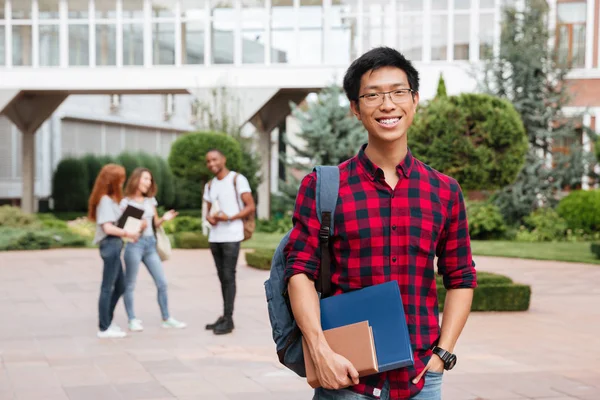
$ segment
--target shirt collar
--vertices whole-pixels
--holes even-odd
[[[361,146],[361,147],[357,156],[359,162],[367,173],[372,179],[380,179],[384,177],[383,170],[376,165],[369,159],[365,153],[365,150],[368,144],[366,143]],[[414,164],[414,158],[409,148],[405,157],[396,167],[398,173],[402,175],[407,179],[410,175],[411,171]]]

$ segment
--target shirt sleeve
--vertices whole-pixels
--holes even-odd
[[[203,194],[203,200],[204,200],[210,203],[212,202],[210,196],[208,185],[209,184],[205,184]]]
[[[155,197],[152,197],[150,200],[150,204],[155,207],[158,206],[158,203]]]
[[[101,225],[108,222],[117,222],[118,217],[115,213],[113,202],[113,200],[107,196],[103,196],[100,201],[97,207],[96,212],[96,221],[98,225]]]
[[[319,235],[320,223],[317,216],[316,209],[316,173],[314,172],[304,177],[302,181],[298,192],[292,218],[293,226],[287,243],[284,249],[284,254],[288,255],[284,273],[286,284],[292,276],[297,274],[304,273],[311,279],[316,280],[319,274],[320,266],[320,256]]]
[[[238,174],[237,178],[237,182],[236,182],[239,195],[241,196],[242,193],[251,193],[251,189],[249,183],[249,182],[246,177],[240,174]]]
[[[122,212],[127,208],[128,201],[127,198],[123,198],[120,202],[119,207]]]
[[[438,261],[438,271],[443,277],[444,285],[446,289],[468,288],[474,288],[477,286],[475,264],[472,257],[466,210],[462,191],[458,183],[454,181],[453,188],[454,194],[450,210],[449,222],[447,227],[445,235],[440,242],[437,249]]]

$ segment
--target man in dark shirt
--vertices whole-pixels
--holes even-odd
[[[352,63],[344,77],[344,88],[354,115],[362,122],[368,133],[368,143],[362,146],[355,157],[340,164],[340,186],[331,245],[332,252],[331,273],[333,295],[393,280],[399,283],[415,360],[414,366],[360,378],[356,370],[348,360],[332,351],[325,339],[321,328],[318,297],[314,284],[320,269],[319,230],[320,224],[316,214],[315,193],[315,172],[302,179],[293,216],[294,225],[286,248],[287,260],[285,271],[294,316],[308,344],[309,355],[313,359],[321,387],[315,391],[315,399],[441,399],[442,372],[453,367],[456,360],[453,350],[469,315],[477,273],[472,259],[464,200],[460,186],[454,179],[439,172],[413,157],[408,147],[407,134],[419,101],[419,76],[412,64],[397,51],[389,48],[375,48]],[[443,322],[440,329],[434,263],[436,255],[438,270],[447,289]]]

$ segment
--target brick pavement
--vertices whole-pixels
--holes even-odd
[[[168,331],[159,327],[160,318],[154,286],[146,270],[140,272],[136,295],[136,314],[144,321],[145,331],[120,340],[96,339],[97,305],[101,266],[97,250],[55,250],[50,251],[0,253],[0,399],[88,400],[101,399],[244,399],[310,399],[311,392],[303,380],[282,369],[275,357],[263,292],[267,272],[247,268],[240,256],[234,334],[219,337],[205,331],[203,326],[218,316],[221,306],[220,292],[210,252],[202,250],[176,250],[173,259],[165,263],[169,287],[169,302],[172,315],[190,324],[184,331]],[[472,313],[456,350],[459,358],[457,368],[444,376],[444,400],[600,399],[600,266],[477,257],[478,269],[503,273],[534,287],[531,310],[521,313]],[[116,322],[123,327],[127,324],[122,301],[116,309]]]

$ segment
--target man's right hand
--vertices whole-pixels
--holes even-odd
[[[207,221],[213,226],[215,226],[218,222],[215,218],[214,216],[210,215],[209,214],[206,218]]]
[[[319,352],[315,356],[316,360],[314,360],[315,364],[316,373],[320,383],[323,388],[336,390],[348,387],[359,383],[359,375],[357,371],[350,361],[344,357],[329,349]]]

